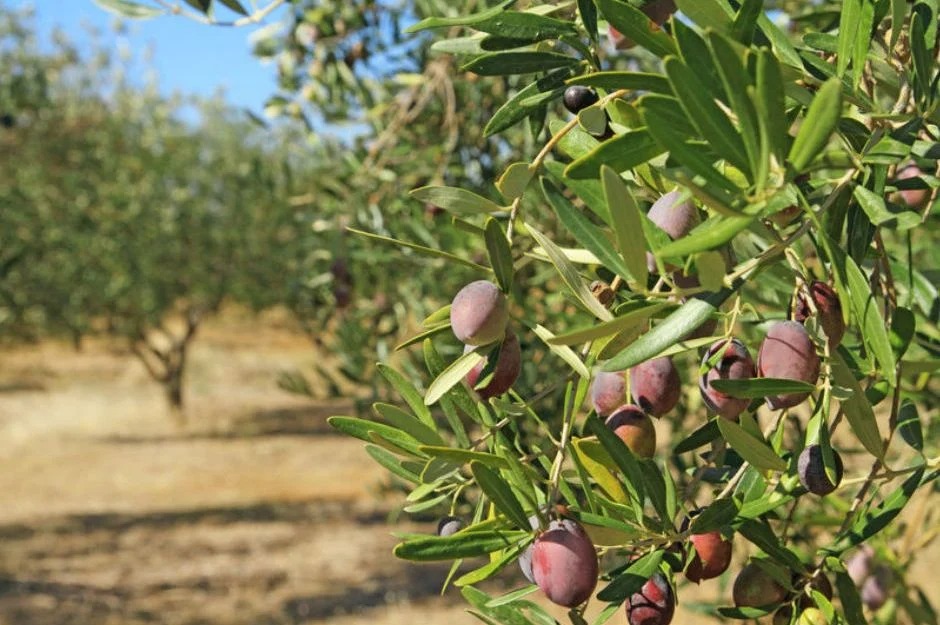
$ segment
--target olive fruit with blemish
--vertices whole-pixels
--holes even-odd
[[[678,371],[669,357],[661,357],[646,361],[637,365],[630,370],[630,380],[631,392],[634,402],[651,416],[660,417],[672,410],[678,402],[681,392],[681,383]]]

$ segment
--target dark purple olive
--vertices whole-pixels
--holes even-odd
[[[739,607],[759,607],[776,605],[785,600],[788,591],[770,575],[759,566],[752,562],[743,567],[734,581],[732,592],[734,604]]]
[[[563,95],[563,103],[567,110],[573,114],[577,114],[582,110],[593,105],[599,101],[599,97],[595,91],[587,87],[578,85],[572,85],[567,88]]]
[[[834,449],[832,450],[834,462],[835,476],[835,482],[831,481],[825,471],[822,446],[814,444],[806,447],[801,453],[798,460],[798,473],[801,484],[811,493],[822,496],[826,495],[834,491],[841,482],[843,474],[843,464],[840,456]]]
[[[840,343],[845,332],[845,325],[842,314],[842,307],[837,294],[828,284],[818,281],[813,281],[809,288],[813,302],[819,315],[819,321],[827,337],[830,351],[834,350]],[[793,312],[793,319],[798,322],[803,323],[813,314],[805,293],[801,292]]]

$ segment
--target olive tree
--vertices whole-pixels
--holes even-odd
[[[4,334],[19,338],[66,334],[77,346],[83,336],[98,333],[116,337],[138,356],[154,379],[164,387],[169,404],[179,415],[184,403],[183,385],[188,351],[202,321],[227,301],[237,301],[258,309],[287,302],[291,274],[308,252],[308,223],[299,220],[289,198],[302,190],[306,155],[258,131],[256,124],[216,102],[163,97],[152,86],[138,87],[125,82],[115,62],[103,53],[82,58],[64,40],[49,54],[35,49],[26,16],[2,11],[0,40],[11,53],[4,56],[0,92],[12,123],[0,130],[4,159],[0,174],[0,239],[4,251],[1,287]],[[185,120],[180,109],[191,104],[199,114],[198,124]]]

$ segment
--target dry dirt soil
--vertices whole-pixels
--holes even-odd
[[[170,419],[160,391],[133,357],[103,342],[90,344],[80,353],[54,343],[0,351],[0,625],[278,624],[477,624],[453,589],[439,596],[447,566],[399,563],[391,554],[395,531],[433,531],[432,523],[388,523],[398,500],[382,494],[383,472],[365,455],[360,442],[335,435],[325,423],[327,415],[350,413],[350,401],[311,402],[281,392],[274,384],[278,370],[300,368],[325,357],[282,323],[230,318],[205,326],[195,342],[187,378],[188,424],[181,430]],[[691,616],[675,622],[696,623],[703,618]]]

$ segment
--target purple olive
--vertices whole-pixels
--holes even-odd
[[[872,572],[872,562],[874,554],[874,550],[868,545],[863,544],[845,563],[847,573],[857,587],[861,587],[864,582]]]
[[[835,482],[831,481],[825,471],[822,446],[815,444],[805,447],[798,459],[798,473],[801,484],[810,492],[820,496],[824,496],[834,491],[841,482],[843,474],[843,464],[840,456],[834,449],[832,450],[834,462],[835,476]]]
[[[669,625],[673,618],[675,607],[675,598],[673,590],[666,578],[661,573],[657,573],[647,580],[638,592],[633,594],[625,603],[626,614],[629,625]]]
[[[743,567],[734,581],[732,592],[734,604],[739,607],[759,607],[776,605],[784,601],[787,595],[787,590],[758,565],[752,562]]]
[[[644,362],[632,368],[630,372],[631,393],[635,403],[651,416],[660,417],[672,410],[678,402],[681,392],[681,383],[678,372],[671,359],[667,357],[661,357]]]
[[[837,294],[828,284],[818,281],[813,281],[809,288],[812,299],[819,315],[819,321],[827,337],[830,351],[834,350],[840,343],[845,333],[845,325],[842,314],[842,307]],[[803,323],[813,314],[805,294],[801,292],[793,312],[793,319],[798,322]]]
[[[720,358],[716,364],[700,377],[699,386],[703,400],[710,411],[727,419],[736,420],[743,411],[748,407],[750,400],[727,395],[713,388],[710,383],[718,379],[736,380],[756,377],[756,369],[749,352],[743,343],[735,338],[729,342],[721,340],[711,345],[703,358],[702,366],[711,361],[719,349],[724,349]]]
[[[862,602],[871,610],[878,610],[887,602],[894,579],[893,573],[890,568],[883,565],[877,565],[870,576],[863,582],[860,592]]]
[[[494,283],[479,279],[467,285],[458,292],[451,304],[450,316],[451,326],[456,337],[463,343],[474,346],[486,345],[504,337],[508,318],[508,304],[505,296]]]
[[[601,371],[596,373],[590,387],[590,396],[593,408],[599,416],[607,416],[626,403],[626,375],[625,371],[613,372],[605,372]]]
[[[508,391],[519,375],[521,368],[521,351],[518,339],[513,330],[507,329],[503,340],[496,349],[492,350],[486,359],[478,363],[464,378],[471,387],[475,387],[482,373],[492,359],[495,359],[495,366],[489,382],[483,388],[475,389],[482,399],[486,399],[498,396]],[[467,345],[464,352],[470,351],[474,347]]]
[[[811,339],[803,326],[795,321],[781,321],[773,324],[768,331],[761,346],[758,356],[758,373],[759,377],[796,380],[815,384],[819,376],[820,362]],[[811,393],[803,392],[769,396],[766,401],[772,409],[781,409],[795,406],[804,401]]]
[[[651,418],[639,407],[632,405],[624,405],[609,416],[604,423],[616,434],[636,456],[643,458],[652,458],[656,448],[656,433]]]
[[[569,519],[551,521],[548,529],[535,540],[532,555],[532,571],[535,582],[544,593],[548,599],[559,605],[572,608],[584,603],[592,594],[598,581],[599,565],[595,547],[580,524]]]
[[[686,578],[695,583],[718,577],[729,567],[732,555],[732,541],[724,539],[718,530],[699,534],[694,534],[689,537],[689,541],[695,549],[695,553],[685,570]]]
[[[647,214],[651,221],[670,236],[674,240],[686,236],[699,222],[698,210],[690,198],[683,199],[683,193],[676,189],[667,193],[654,202]],[[652,273],[657,271],[654,255],[648,252],[647,257],[648,270]]]

